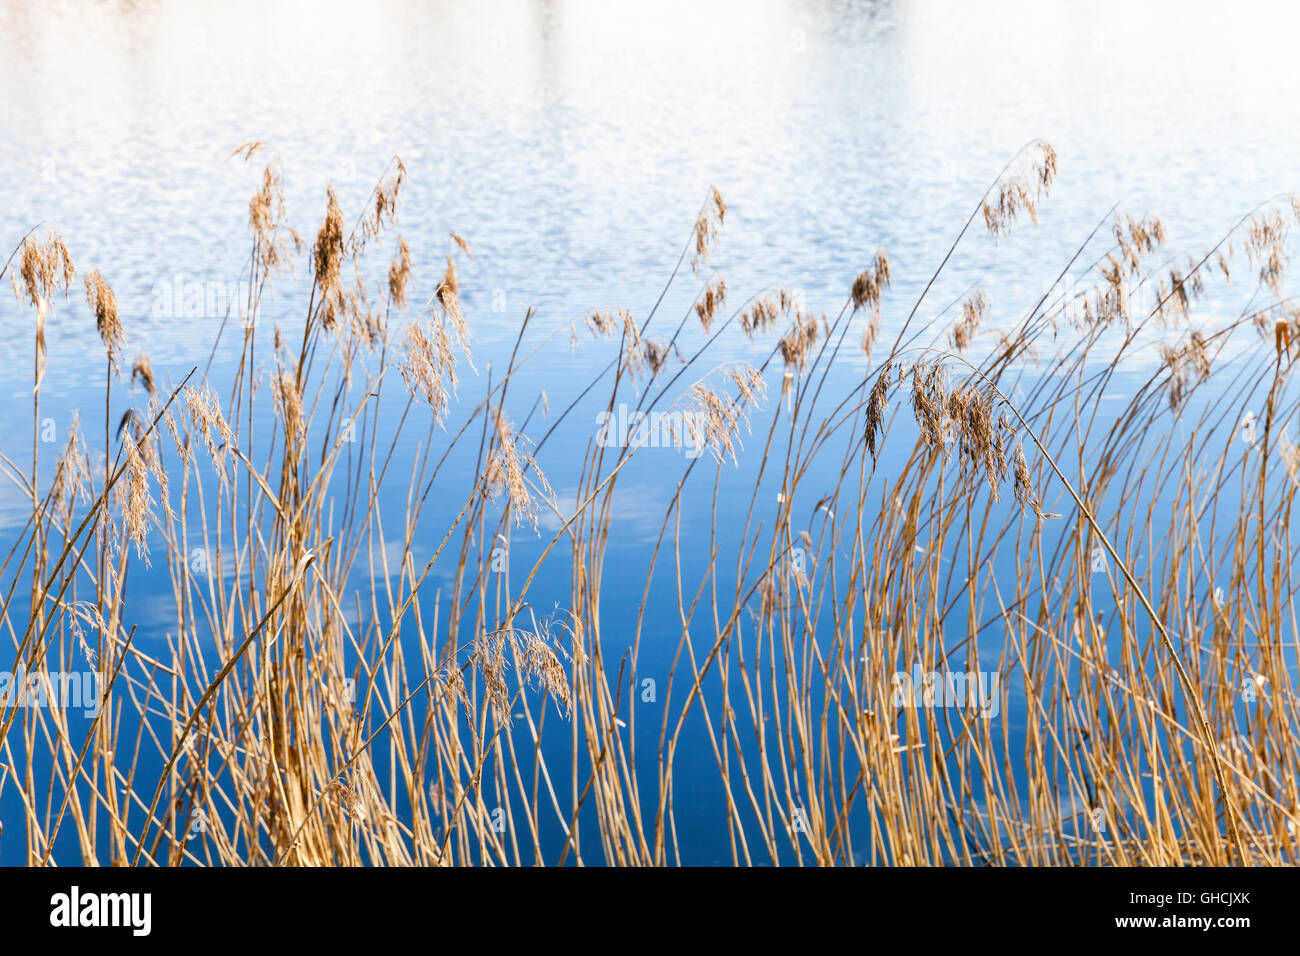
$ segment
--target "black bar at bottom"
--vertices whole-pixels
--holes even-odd
[[[1042,931],[1042,940],[1138,939],[1184,941],[1193,934],[1229,946],[1285,929],[1294,913],[1294,874],[1281,869],[841,869],[601,871],[572,868],[557,871],[342,869],[10,869],[0,869],[0,917],[11,941],[37,936],[111,939],[124,946],[196,942],[243,947],[279,942],[295,945],[365,943],[373,947],[389,936],[437,939],[458,928],[499,944],[516,931],[521,941],[588,950],[600,942],[625,941],[630,928],[669,943],[681,933],[691,942],[711,937],[733,944],[750,934],[770,942],[773,930],[816,935],[835,926],[863,933],[965,939],[975,930],[988,942]]]

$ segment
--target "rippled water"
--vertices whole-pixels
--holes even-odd
[[[1014,152],[1035,136],[1050,140],[1062,158],[1060,179],[1037,232],[1025,229],[1010,241],[973,243],[952,263],[947,282],[956,293],[998,268],[1027,287],[992,299],[996,311],[1022,305],[1114,203],[1166,218],[1172,249],[1196,251],[1262,198],[1296,186],[1298,76],[1290,66],[1291,33],[1276,7],[1204,4],[656,2],[298,4],[261,0],[255,3],[0,4],[0,236],[13,243],[38,220],[62,228],[79,263],[100,266],[124,302],[129,341],[181,364],[204,351],[211,329],[151,318],[154,287],[171,279],[234,281],[247,244],[246,205],[257,171],[228,156],[240,142],[265,139],[279,152],[289,187],[289,216],[306,235],[321,221],[325,183],[334,180],[346,208],[355,209],[394,153],[404,158],[411,174],[402,230],[421,265],[438,261],[451,228],[471,240],[478,265],[464,278],[481,353],[509,336],[526,305],[559,326],[602,302],[645,308],[671,267],[709,185],[717,184],[733,210],[716,263],[739,293],[779,281],[805,290],[810,302],[833,312],[870,253],[885,246],[900,278],[885,319],[905,310],[983,189]],[[92,340],[82,307],[62,306],[51,334],[56,389]],[[10,330],[26,319],[6,300],[0,310]],[[504,292],[507,311],[491,312],[491,289]],[[27,370],[5,368],[4,379],[23,382]]]
[[[261,167],[229,157],[241,142],[266,140],[283,163],[290,219],[305,236],[317,230],[329,181],[353,214],[395,153],[410,172],[399,224],[425,282],[433,281],[453,230],[469,240],[476,258],[460,272],[479,373],[506,359],[525,308],[537,308],[536,336],[566,328],[593,306],[620,305],[645,315],[674,265],[709,187],[716,184],[731,206],[715,262],[738,301],[777,282],[802,290],[807,302],[833,315],[878,246],[888,250],[896,279],[884,309],[886,337],[909,309],[988,183],[1024,143],[1041,136],[1058,150],[1061,171],[1037,229],[1026,226],[998,244],[981,234],[962,246],[926,302],[934,313],[977,283],[989,291],[993,325],[1015,321],[1113,206],[1164,217],[1171,251],[1201,251],[1261,200],[1298,186],[1300,76],[1291,66],[1295,24],[1273,5],[833,2],[524,2],[332,4],[264,1],[208,3],[0,3],[0,243],[8,249],[39,221],[62,230],[80,267],[98,267],[117,290],[130,352],[147,350],[161,380],[176,380],[207,358],[219,316],[175,318],[159,307],[177,283],[237,283],[248,243],[247,204]],[[83,302],[57,303],[42,403],[64,423],[76,408],[101,406],[102,353]],[[0,294],[0,393],[13,409],[31,401],[31,314]],[[664,495],[647,480],[644,498],[627,505],[624,547],[644,547],[661,520]],[[589,378],[598,357],[579,351],[529,375],[560,403],[569,373]],[[265,303],[268,318],[292,327],[305,291],[306,264]],[[7,412],[0,422],[0,449],[19,451],[30,443],[30,417]],[[0,527],[23,512],[20,495],[0,491]],[[696,291],[686,282],[669,297],[670,315],[681,314]],[[720,356],[758,354],[740,337],[719,343]],[[471,373],[461,394],[482,394]],[[573,477],[551,474],[561,491]]]

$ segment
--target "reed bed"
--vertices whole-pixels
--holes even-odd
[[[3,270],[34,325],[31,465],[13,448],[0,461],[31,514],[2,544],[0,618],[16,672],[97,670],[105,675],[99,714],[81,722],[59,707],[0,707],[0,797],[22,807],[0,839],[22,842],[28,864],[147,865],[1063,865],[1276,864],[1297,862],[1296,627],[1290,518],[1300,472],[1291,349],[1300,343],[1300,314],[1284,291],[1288,241],[1300,204],[1286,196],[1253,210],[1193,259],[1172,258],[1159,219],[1115,215],[1097,226],[1032,310],[1011,320],[981,289],[940,310],[930,291],[961,246],[1035,222],[1058,162],[1049,145],[1031,143],[996,177],[914,303],[894,303],[887,250],[869,260],[835,316],[812,314],[792,292],[769,288],[741,303],[707,264],[727,221],[723,196],[710,192],[665,287],[698,289],[685,316],[597,309],[558,332],[524,314],[508,367],[470,375],[474,322],[461,305],[471,243],[452,233],[438,274],[420,275],[396,222],[406,169],[395,159],[353,222],[330,191],[321,227],[305,240],[287,224],[276,159],[257,142],[237,154],[266,168],[249,208],[248,292],[221,332],[240,360],[228,381],[199,368],[165,383],[142,354],[127,364],[122,316],[107,277],[78,270],[61,236],[41,228],[22,238]],[[72,429],[56,461],[40,458],[45,319],[62,299],[84,292],[104,348],[104,422]],[[641,563],[610,556],[621,484],[652,453],[670,499]],[[565,335],[594,355],[592,376],[556,405],[515,385]],[[911,673],[983,674],[996,682],[988,707],[913,705]],[[165,654],[141,648],[130,580],[149,574],[169,582]],[[295,263],[313,280],[299,331],[258,322],[267,288]],[[656,452],[615,410],[622,404],[664,417],[668,438],[696,456]],[[1231,282],[1256,294],[1238,315],[1206,324],[1199,311]],[[764,358],[753,363],[714,360],[722,336],[748,336]],[[590,430],[580,462],[552,455],[563,429]],[[636,582],[640,602],[608,606],[612,580]],[[1160,348],[1144,382],[1125,375],[1125,361]],[[591,408],[608,412],[608,441],[587,425]],[[905,315],[882,339],[885,304]],[[722,851],[701,860],[702,833]]]

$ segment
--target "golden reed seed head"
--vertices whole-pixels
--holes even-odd
[[[624,363],[624,368],[635,377],[647,370],[652,378],[660,372],[670,353],[669,347],[659,342],[646,338],[641,338],[638,333],[638,339],[626,348]]]
[[[448,308],[448,301],[457,295],[459,290],[459,284],[454,262],[452,256],[448,254],[446,259],[447,265],[444,275],[437,290],[438,297],[444,308]]]
[[[117,368],[121,349],[124,343],[124,331],[119,317],[117,301],[115,295],[98,270],[93,270],[84,277],[86,299],[95,317],[97,329],[114,369]]]
[[[527,487],[524,476],[528,469],[536,474],[540,485],[547,495],[554,494],[533,457],[519,448],[523,437],[513,427],[505,416],[499,410],[495,416],[495,436],[494,447],[489,457],[483,478],[491,496],[495,497],[504,491],[515,514],[516,524],[527,521],[533,529],[537,529],[538,507]]]
[[[1158,303],[1155,312],[1157,320],[1166,325],[1183,323],[1189,318],[1191,305],[1204,294],[1203,278],[1196,263],[1189,257],[1188,265],[1185,271],[1177,268],[1172,268],[1158,282]],[[1276,277],[1280,280],[1281,274],[1280,269]]]
[[[695,310],[705,332],[709,332],[716,313],[725,301],[726,293],[726,280],[719,276],[707,284],[695,306]]]
[[[345,360],[344,370],[350,381],[351,364],[358,344],[364,344],[373,351],[386,341],[387,325],[386,315],[381,309],[371,306],[363,291],[354,291],[349,296],[349,313],[351,338],[342,343]]]
[[[1014,495],[1016,500],[1022,507],[1033,510],[1040,518],[1043,514],[1037,498],[1033,490],[1028,467],[1022,448],[1018,443],[1014,453]]]
[[[696,221],[693,230],[693,240],[692,271],[698,275],[702,266],[707,263],[718,234],[719,229],[725,218],[727,206],[716,186],[711,188],[711,196]]]
[[[100,635],[109,631],[109,627],[94,604],[86,601],[76,601],[66,605],[68,615],[67,620],[84,658],[92,668],[97,666],[97,654],[87,641],[86,629],[81,626],[83,622]]]
[[[82,443],[79,425],[79,413],[74,412],[65,447],[56,465],[55,477],[51,487],[51,500],[56,503],[65,523],[70,522],[74,506],[78,500],[89,502],[87,491],[91,480],[86,449]]]
[[[850,296],[854,313],[863,309],[868,309],[868,320],[860,341],[861,350],[869,360],[878,333],[881,317],[880,305],[884,290],[889,287],[892,277],[889,261],[883,249],[879,249],[871,266],[860,274],[854,281]]]
[[[149,472],[158,483],[160,494],[159,498],[166,518],[170,521],[176,517],[171,505],[168,489],[169,481],[163,457],[162,438],[160,433],[149,433],[141,421],[137,420],[135,427],[136,433],[136,441]]]
[[[511,704],[511,693],[504,677],[509,671],[511,657],[518,662],[521,683],[535,680],[542,691],[550,696],[564,715],[568,716],[572,703],[569,680],[557,653],[540,634],[521,629],[504,628],[482,634],[474,643],[473,658],[483,678],[488,699],[498,711],[507,711]]]
[[[865,414],[865,440],[873,461],[877,458],[880,439],[883,438],[885,414],[888,408],[888,391],[893,368],[891,363],[887,362],[880,370],[867,400]]]
[[[286,440],[296,445],[305,438],[307,425],[301,396],[293,373],[282,369],[272,378],[272,389],[273,401],[283,420]]]
[[[778,321],[779,313],[775,299],[770,295],[759,298],[750,307],[742,313],[740,318],[742,330],[751,337],[755,334],[765,332]]]
[[[249,200],[249,223],[254,239],[253,255],[267,278],[281,272],[286,266],[292,271],[291,251],[300,252],[304,245],[301,235],[285,224],[285,205],[279,160],[273,157],[264,168],[260,190]],[[267,147],[262,141],[252,141],[237,148],[230,155],[248,161]]]
[[[452,330],[455,334],[458,347],[468,356],[469,331],[459,301],[459,283],[452,255],[448,254],[446,271],[436,291],[436,298],[442,310],[444,318],[450,323]]]
[[[766,387],[761,372],[746,362],[723,370],[724,377],[737,389],[735,398],[726,397],[701,382],[692,386],[686,397],[692,406],[676,418],[673,428],[673,441],[679,448],[688,445],[701,449],[707,448],[718,463],[722,464],[729,455],[736,464],[740,427],[749,425],[748,410],[766,394]]]
[[[1209,379],[1211,368],[1206,341],[1198,331],[1192,331],[1186,346],[1181,348],[1167,344],[1158,344],[1158,350],[1162,363],[1169,373],[1167,385],[1171,410],[1181,406],[1195,385]],[[1278,346],[1280,353],[1282,346],[1280,336]],[[1284,322],[1280,327],[1285,328]]]
[[[153,519],[152,507],[153,501],[148,488],[148,467],[135,438],[129,434],[124,439],[127,458],[125,489],[123,497],[123,515],[128,540],[135,546],[137,554],[148,563],[147,531],[149,522]]]
[[[1113,232],[1119,252],[1118,259],[1125,263],[1131,276],[1140,275],[1142,258],[1152,253],[1165,244],[1166,236],[1163,223],[1156,217],[1138,221],[1129,215],[1117,216],[1113,228]]]
[[[553,699],[563,715],[567,717],[571,711],[572,701],[569,681],[563,665],[555,651],[540,635],[530,632],[521,632],[523,645],[520,657],[525,676],[534,678],[541,689]]]
[[[448,384],[453,395],[457,384],[456,365],[453,342],[447,327],[448,320],[432,316],[427,326],[417,321],[408,327],[404,341],[399,367],[404,381],[411,392],[425,401],[433,412],[435,420],[441,422],[447,412],[449,395]]]
[[[624,309],[617,309],[612,312],[600,310],[594,311],[585,318],[585,324],[593,336],[599,336],[608,337],[621,327],[628,331],[631,336],[640,339],[635,322],[629,312]]]
[[[766,394],[767,387],[760,371],[748,363],[741,363],[728,369],[724,372],[737,391],[737,398],[744,406],[755,406]]]
[[[951,343],[957,352],[966,351],[987,310],[987,298],[982,290],[977,290],[963,302],[960,315],[951,332]]]
[[[367,820],[367,814],[359,786],[350,785],[342,780],[337,780],[332,782],[326,787],[325,794],[337,797],[340,808],[349,820],[360,822]]]
[[[1282,288],[1282,279],[1289,256],[1287,241],[1289,233],[1289,223],[1278,208],[1274,206],[1253,215],[1246,225],[1245,245],[1248,260],[1259,267],[1260,281],[1271,288],[1276,298],[1281,299],[1285,297]],[[1292,209],[1297,208],[1292,200]]]
[[[388,287],[390,300],[397,308],[404,309],[407,304],[406,290],[411,276],[411,257],[409,247],[403,238],[399,237],[398,241],[399,245],[398,254],[390,265],[388,275]]]
[[[915,418],[923,440],[929,445],[942,447],[946,445],[948,437],[946,428],[949,403],[945,391],[946,371],[940,363],[929,365],[918,361],[912,368],[912,380],[911,401]]]
[[[132,366],[131,383],[133,388],[138,379],[143,386],[151,399],[156,398],[156,393],[153,373],[149,359],[144,352],[139,352]]]
[[[395,156],[373,191],[374,200],[369,213],[360,225],[359,235],[355,236],[350,250],[354,256],[359,255],[370,241],[378,236],[386,226],[390,227],[396,224],[399,195],[406,179],[406,169],[400,156]]]
[[[191,423],[198,431],[204,442],[210,457],[220,473],[224,473],[226,450],[234,447],[234,435],[222,412],[217,394],[208,384],[199,389],[191,387],[185,390],[186,407]]]
[[[231,158],[238,156],[247,162],[254,154],[266,147],[264,141],[249,141],[236,148],[228,157]]]
[[[39,242],[31,236],[24,237],[17,270],[11,273],[11,283],[16,295],[21,302],[24,298],[33,306],[39,306],[42,301],[51,299],[56,292],[62,292],[66,295],[76,274],[76,270],[63,238],[56,232],[46,230],[44,242]]]
[[[820,324],[816,318],[806,313],[797,313],[791,328],[779,342],[778,347],[787,370],[802,371],[806,364],[808,356],[818,341],[820,328]]]
[[[1009,173],[995,184],[997,200],[986,200],[982,208],[986,226],[991,234],[996,236],[1007,233],[1014,222],[1022,212],[1028,215],[1037,226],[1037,204],[1050,188],[1057,172],[1057,155],[1051,145],[1041,141],[1037,145],[1038,157],[1032,163],[1029,169]]]
[[[312,249],[314,277],[321,295],[322,307],[322,321],[327,329],[332,329],[337,320],[338,298],[341,293],[341,266],[345,251],[344,229],[345,222],[332,185],[327,188],[327,213]]]
[[[801,304],[798,296],[786,289],[779,289],[760,296],[745,310],[739,315],[742,331],[749,337],[766,332],[774,326],[783,316],[797,321],[802,312]]]
[[[617,313],[623,322],[623,334],[625,339],[634,347],[639,345],[641,341],[641,332],[630,312],[624,311]]]
[[[959,449],[962,476],[982,473],[988,482],[994,502],[999,501],[999,486],[1007,478],[1008,464],[1005,434],[1015,432],[1004,416],[993,414],[1000,400],[991,386],[978,388],[967,385],[947,386],[947,368],[940,362],[928,363],[922,359],[911,366],[911,403],[921,442],[945,458],[954,444]],[[878,372],[865,406],[865,442],[874,462],[878,457],[893,368],[890,362]],[[904,372],[900,366],[899,383]]]
[[[890,265],[883,249],[882,249],[877,251],[873,264],[855,279],[851,292],[851,300],[855,312],[863,308],[878,309],[883,291],[889,287],[892,277]]]

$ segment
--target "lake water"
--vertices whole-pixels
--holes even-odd
[[[411,171],[401,227],[419,266],[437,267],[452,228],[471,242],[477,265],[463,276],[480,355],[511,337],[524,307],[536,307],[541,323],[566,324],[592,306],[609,303],[645,310],[672,266],[710,184],[718,186],[732,208],[715,262],[737,294],[778,282],[805,290],[808,302],[833,313],[877,246],[887,249],[898,277],[885,322],[906,311],[979,195],[1011,155],[1035,136],[1051,141],[1061,157],[1060,175],[1037,232],[1026,228],[1004,243],[972,242],[946,274],[956,292],[995,273],[1033,287],[992,300],[994,313],[1025,302],[1113,205],[1165,218],[1172,250],[1197,251],[1260,200],[1297,187],[1295,114],[1300,82],[1289,64],[1290,32],[1277,5],[753,2],[381,4],[258,3],[0,3],[0,235],[12,243],[41,220],[62,229],[79,264],[100,266],[124,305],[128,343],[177,368],[206,351],[212,328],[151,318],[155,286],[175,279],[234,282],[247,246],[246,204],[261,166],[227,158],[237,145],[257,138],[273,145],[284,165],[291,222],[311,236],[323,215],[325,184],[334,181],[346,211],[355,210],[394,153]],[[91,339],[83,308],[61,305],[51,329],[51,390],[79,381],[74,365]],[[491,291],[502,290],[507,309],[491,312]],[[0,313],[10,325],[20,317],[8,300]]]
[[[394,154],[409,170],[399,225],[425,283],[435,280],[452,230],[468,239],[475,257],[459,273],[479,375],[466,371],[459,394],[478,401],[488,368],[506,363],[525,309],[535,308],[534,338],[566,328],[596,306],[623,306],[643,316],[661,291],[711,185],[730,205],[713,266],[725,276],[734,302],[777,283],[801,290],[806,302],[833,315],[879,246],[888,251],[896,282],[885,300],[882,338],[888,342],[986,187],[1016,150],[1040,136],[1056,147],[1061,170],[1035,230],[1026,223],[997,244],[982,234],[963,246],[925,302],[934,313],[977,284],[989,293],[991,326],[1012,325],[1113,207],[1164,218],[1172,252],[1201,252],[1260,201],[1300,186],[1300,76],[1292,66],[1297,13],[1269,5],[1202,3],[675,2],[235,3],[0,3],[0,242],[6,253],[39,221],[62,231],[80,268],[99,267],[119,295],[130,355],[144,349],[164,384],[205,363],[221,316],[174,317],[158,306],[178,283],[237,284],[248,245],[247,204],[262,167],[229,156],[250,139],[268,142],[283,164],[290,221],[307,237],[317,231],[330,181],[353,216]],[[103,354],[80,294],[56,305],[41,407],[61,424],[102,407]],[[0,417],[0,448],[18,458],[30,447],[31,314],[6,293],[0,296],[0,397],[23,413]],[[644,550],[656,535],[668,494],[650,471],[636,475],[616,549]],[[563,349],[521,383],[561,407],[598,367],[593,353]],[[293,328],[310,278],[305,263],[265,303],[266,318]],[[0,546],[24,518],[22,494],[0,489]],[[592,429],[556,436],[553,461],[578,460]],[[740,335],[718,342],[718,360],[766,354]],[[676,320],[696,292],[689,282],[671,293],[664,310]],[[161,648],[160,624],[142,612],[142,643]],[[691,835],[708,861],[726,852],[704,832]],[[613,598],[640,599],[636,581],[609,582]],[[561,493],[575,487],[558,463],[547,474]],[[865,367],[855,358],[839,373],[847,383]],[[0,860],[13,861],[20,844],[6,839]]]

